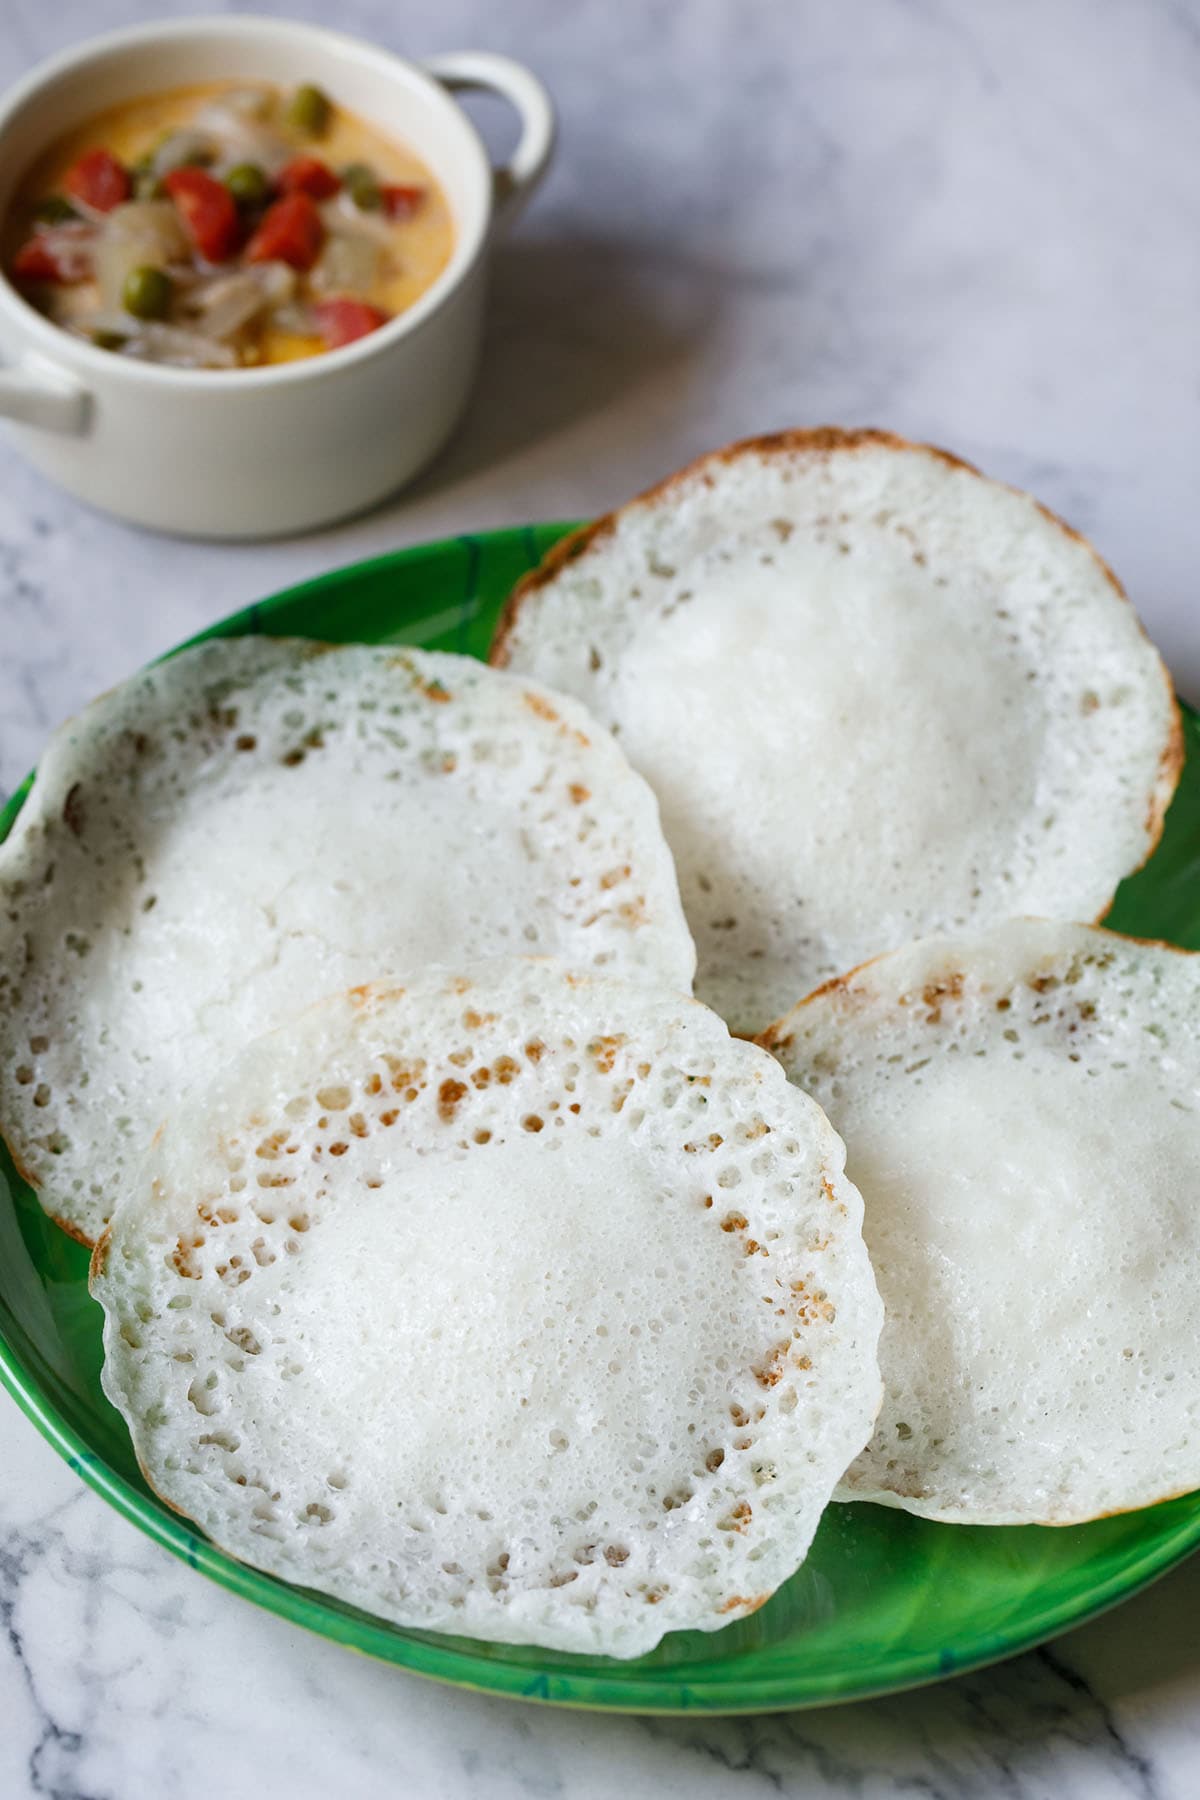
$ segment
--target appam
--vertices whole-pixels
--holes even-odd
[[[983,926],[1020,913],[1093,920],[1156,842],[1182,757],[1179,719],[1166,673],[1115,578],[1087,543],[1030,498],[992,481],[945,453],[877,432],[821,430],[753,440],[706,457],[559,546],[517,588],[498,631],[491,658],[579,697],[609,727],[657,793],[699,956],[696,992],[743,1034],[757,1033],[821,980],[919,935]]]
[[[96,702],[54,736],[0,860],[0,1124],[16,1160],[50,1213],[78,1237],[93,1242],[156,1124],[180,1090],[220,1067],[244,1043],[326,992],[437,961],[519,952],[557,953],[574,965],[650,976],[688,990],[695,960],[652,793],[578,704],[464,657],[409,650],[256,638],[210,641],[146,671]]]
[[[105,1309],[105,1392],[126,1417],[147,1480],[231,1555],[406,1626],[626,1658],[649,1650],[667,1630],[713,1630],[755,1609],[801,1563],[836,1480],[867,1439],[881,1396],[876,1350],[882,1312],[861,1234],[861,1199],[843,1175],[844,1149],[819,1110],[759,1048],[736,1041],[708,1009],[665,990],[573,975],[552,962],[509,959],[466,975],[428,974],[404,988],[371,987],[326,1000],[254,1045],[171,1115],[93,1257],[92,1290]]]
[[[966,939],[926,941],[884,957],[819,990],[763,1036],[793,1078],[819,1101],[849,1145],[848,1172],[865,1196],[865,1233],[887,1312],[880,1352],[886,1395],[873,1439],[848,1472],[841,1493],[954,1523],[1066,1525],[1136,1508],[1200,1487],[1200,956],[1086,927],[1023,919]]]

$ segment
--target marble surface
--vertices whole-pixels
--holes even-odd
[[[940,441],[1034,491],[1091,535],[1125,580],[1185,693],[1200,699],[1200,628],[1196,613],[1200,246],[1194,173],[1200,161],[1200,12],[1187,0],[1013,0],[985,10],[948,0],[862,0],[855,7],[751,0],[405,0],[342,0],[338,22],[407,51],[489,46],[527,57],[551,83],[564,114],[561,158],[541,198],[497,261],[488,361],[467,425],[420,485],[376,515],[309,539],[252,547],[203,546],[141,536],[77,508],[0,447],[0,783],[14,784],[53,725],[93,693],[180,637],[248,599],[347,560],[449,531],[595,511],[712,443],[796,422],[879,423]],[[1200,1786],[1200,1559],[1116,1613],[1004,1667],[889,1702],[756,1721],[658,1723],[551,1714],[444,1691],[352,1657],[241,1604],[167,1558],[85,1491],[6,1401],[0,1401],[0,1800],[197,1800],[209,1796],[581,1800],[610,1796],[926,1796],[930,1800],[1190,1800]],[[121,0],[7,0],[0,12],[0,81],[77,36],[140,15]]]

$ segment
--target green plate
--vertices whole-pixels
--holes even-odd
[[[864,1505],[830,1507],[805,1567],[758,1614],[714,1634],[675,1634],[648,1656],[629,1663],[489,1645],[400,1630],[314,1593],[289,1586],[225,1557],[155,1497],[139,1477],[123,1422],[102,1397],[100,1311],[86,1293],[87,1254],[49,1223],[6,1157],[0,1161],[0,1379],[49,1441],[96,1491],[155,1540],[216,1581],[301,1626],[418,1673],[482,1690],[561,1704],[649,1712],[743,1712],[789,1708],[872,1695],[959,1672],[1030,1646],[1129,1595],[1200,1545],[1200,1494],[1080,1528],[959,1529]],[[239,613],[204,635],[262,633],[409,643],[485,655],[498,606],[515,579],[567,528],[544,526],[457,539],[384,557],[319,579]],[[1148,867],[1123,885],[1111,917],[1118,928],[1200,949],[1200,726],[1186,717],[1188,761],[1162,844]],[[24,789],[0,816],[0,837],[11,829]]]

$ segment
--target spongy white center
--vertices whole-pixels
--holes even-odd
[[[946,904],[946,845],[956,844],[962,872],[949,874],[953,904],[963,913],[980,891],[1037,882],[1032,843],[1014,868],[1013,846],[1038,795],[1043,701],[1027,680],[1037,649],[1024,650],[1009,623],[949,592],[943,600],[926,573],[905,560],[870,577],[835,548],[793,540],[776,548],[770,568],[711,560],[689,570],[695,596],[678,611],[640,613],[608,693],[623,748],[656,789],[669,839],[684,846],[684,900],[703,943],[732,933],[753,966],[751,978],[781,993],[793,992],[796,939],[832,925],[854,944],[884,944],[904,937],[908,918],[934,914]],[[696,854],[697,746],[703,746],[703,809],[721,825],[721,856]],[[849,779],[869,803],[869,816],[846,805]]]
[[[478,1511],[494,1499],[498,1465],[522,1468],[528,1488],[526,1529],[534,1530],[546,1491],[569,1519],[602,1494],[606,1512],[630,1514],[646,1487],[667,1496],[697,1457],[686,1427],[663,1430],[662,1370],[698,1411],[712,1400],[714,1335],[730,1367],[750,1366],[776,1334],[736,1297],[741,1237],[714,1229],[682,1240],[665,1159],[661,1191],[654,1193],[644,1158],[631,1144],[611,1139],[594,1165],[560,1153],[562,1140],[527,1137],[491,1149],[402,1159],[348,1206],[314,1216],[299,1246],[304,1268],[287,1264],[288,1338],[303,1363],[290,1389],[279,1390],[266,1370],[251,1405],[261,1419],[274,1406],[282,1432],[300,1425],[316,1464],[335,1466],[345,1455],[345,1418],[353,1417],[363,1436],[355,1477],[363,1483],[395,1481],[397,1438],[404,1444],[405,1489],[432,1496],[445,1484],[447,1429],[455,1433],[455,1541],[483,1561],[496,1533]],[[729,1290],[729,1305],[710,1303]]]
[[[231,1044],[241,1044],[325,992],[395,970],[419,969],[470,949],[522,955],[558,945],[571,936],[584,949],[565,843],[550,820],[534,824],[525,805],[505,803],[508,780],[502,775],[465,796],[446,780],[405,781],[401,769],[336,768],[336,785],[268,763],[240,787],[223,778],[195,784],[180,803],[174,794],[151,828],[153,909],[137,919],[131,943],[127,911],[107,927],[104,962],[78,994],[93,1013],[96,1034],[131,1010],[130,984],[138,980],[138,1026],[152,1042],[173,1043],[189,1011]],[[620,960],[623,944],[601,932],[594,947],[603,964]],[[198,1033],[178,1053],[202,1058],[206,1047]]]
[[[858,1105],[842,1105],[843,1128],[855,1147],[849,1161],[854,1180],[871,1199],[866,1236],[877,1261],[888,1270],[888,1287],[913,1303],[919,1293],[924,1324],[904,1350],[905,1361],[937,1361],[936,1343],[951,1341],[960,1372],[986,1399],[1012,1403],[1003,1386],[1013,1373],[1008,1357],[1023,1338],[1033,1360],[1046,1350],[1026,1426],[1038,1436],[1039,1418],[1069,1426],[1119,1374],[1124,1348],[1154,1311],[1152,1272],[1179,1224],[1193,1238],[1188,1219],[1200,1190],[1200,1132],[1164,1134],[1162,1089],[1153,1069],[1073,1066],[1035,1038],[1019,1060],[1010,1052],[948,1062],[928,1081],[883,1086]],[[1052,1347],[1065,1348],[1081,1331],[1090,1338],[1094,1359],[1083,1371]],[[903,1299],[894,1334],[909,1339]],[[1114,1235],[1113,1205],[1126,1217]]]
[[[461,657],[355,645],[327,648],[293,640],[238,639],[198,646],[102,698],[55,737],[0,862],[0,1123],[48,1209],[89,1239],[96,1235],[171,1096],[217,1069],[239,1046],[325,992],[461,957],[554,952],[578,967],[639,970],[686,988],[695,962],[653,796],[606,734],[576,705]]]
[[[827,451],[767,445],[711,458],[621,512],[582,549],[523,595],[497,656],[583,698],[657,790],[700,960],[696,991],[742,1032],[757,1032],[822,980],[923,933],[987,924],[1018,913],[1093,919],[1152,845],[1174,778],[1175,713],[1164,669],[1122,595],[1089,548],[1023,497],[916,447],[869,443]]]
[[[663,991],[568,977],[558,966],[499,961],[474,981],[432,976],[403,993],[366,991],[320,1005],[253,1047],[167,1125],[97,1261],[94,1288],[107,1310],[105,1389],[127,1417],[154,1485],[236,1555],[410,1625],[625,1655],[650,1647],[666,1629],[714,1628],[758,1605],[800,1562],[835,1482],[865,1441],[880,1397],[875,1348],[882,1315],[861,1236],[861,1201],[841,1177],[842,1148],[820,1112],[760,1050],[733,1042],[715,1014]]]
[[[986,1522],[1064,1522],[1137,1506],[1200,1484],[1200,1206],[1200,974],[1194,958],[1079,927],[1018,922],[971,942],[933,941],[883,959],[800,1007],[776,1028],[785,1065],[824,1105],[851,1147],[847,1167],[866,1198],[865,1233],[887,1308],[881,1351],[887,1396],[873,1441],[847,1475],[846,1495],[882,1499],[931,1516]]]

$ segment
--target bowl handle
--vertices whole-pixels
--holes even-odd
[[[555,145],[556,125],[553,102],[540,80],[522,64],[503,56],[482,52],[441,54],[424,60],[421,66],[450,91],[483,90],[498,93],[512,104],[521,118],[521,136],[509,162],[495,170],[493,232],[506,231],[523,209],[545,173]]]
[[[13,364],[0,364],[0,415],[20,423],[69,434],[82,434],[86,429],[90,414],[91,396],[54,363],[29,358]]]

